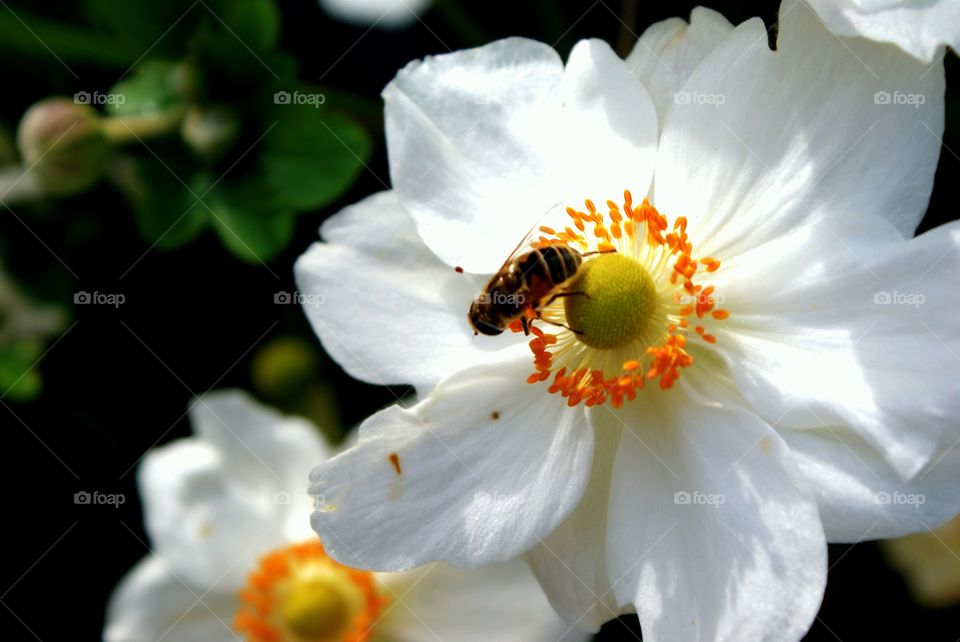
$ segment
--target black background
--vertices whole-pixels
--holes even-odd
[[[0,638],[18,639],[71,640],[99,639],[105,602],[117,580],[146,552],[133,468],[149,447],[189,433],[184,414],[189,397],[215,387],[250,387],[249,364],[253,346],[280,334],[312,335],[298,307],[273,305],[275,291],[293,291],[292,262],[315,239],[318,223],[341,207],[380,189],[388,177],[381,132],[376,132],[379,146],[369,167],[381,180],[367,172],[333,208],[300,217],[296,237],[287,252],[264,267],[244,265],[226,254],[211,234],[177,253],[149,252],[123,280],[118,279],[146,250],[123,203],[106,187],[64,203],[58,215],[31,227],[78,275],[77,290],[122,292],[128,302],[117,310],[102,306],[77,307],[75,324],[42,362],[46,388],[37,402],[0,407],[3,443],[2,502],[4,541]],[[411,28],[399,32],[367,31],[329,20],[311,0],[284,1],[283,43],[302,63],[301,77],[375,98],[401,65],[415,58],[473,44],[433,9]],[[888,568],[874,543],[830,547],[831,572],[823,606],[807,640],[925,639],[954,641],[960,637],[960,607],[932,612],[912,603],[899,576]],[[553,43],[565,54],[577,39],[595,36],[615,43],[621,35],[620,3],[570,3],[553,11],[564,18],[545,25],[539,11],[547,2],[496,1],[463,6],[488,39],[520,34]],[[3,121],[11,123],[53,83],[67,96],[99,79],[105,91],[115,79],[95,70],[85,71],[82,88],[70,76],[37,78],[29,65],[5,59],[1,74],[4,80]],[[322,367],[340,397],[342,419],[348,426],[393,400],[395,392],[350,380],[332,361]],[[16,251],[9,271],[41,279],[50,262],[44,247],[27,229],[0,211],[0,233]],[[947,185],[959,175],[960,158],[943,150],[934,195],[923,230],[957,217]],[[946,146],[960,151],[957,91],[959,61],[951,53],[947,60],[949,92]],[[711,2],[734,23],[759,14],[771,25],[776,16],[776,3]],[[73,212],[88,214],[94,209],[93,242],[78,249],[63,241]],[[676,15],[687,17],[693,3],[675,2],[640,7],[636,33],[654,21]],[[121,508],[73,505],[73,494],[79,490],[123,493],[128,501]],[[606,624],[598,640],[631,639],[640,632],[634,617]],[[29,3],[29,11],[57,16],[61,8]]]

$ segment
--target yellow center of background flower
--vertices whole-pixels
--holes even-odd
[[[387,602],[378,587],[372,573],[343,566],[328,557],[319,541],[312,541],[273,551],[261,558],[257,568],[249,575],[247,585],[239,594],[241,604],[233,626],[250,642],[364,642],[370,638],[374,626]]]

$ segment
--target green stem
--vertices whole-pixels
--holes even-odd
[[[101,122],[104,131],[110,141],[115,144],[120,145],[141,140],[165,136],[175,131],[181,125],[185,111],[181,108],[171,110],[154,114],[130,116],[115,116],[104,118]]]

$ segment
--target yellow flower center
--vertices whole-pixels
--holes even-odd
[[[564,245],[580,252],[584,259],[576,274],[558,288],[550,303],[540,309],[528,309],[525,317],[535,337],[528,343],[534,355],[535,372],[528,377],[528,383],[536,384],[553,378],[548,390],[567,399],[568,405],[609,403],[618,408],[627,400],[635,398],[648,380],[658,380],[660,390],[669,390],[694,360],[686,341],[691,333],[709,345],[717,341],[708,331],[708,324],[729,318],[729,311],[719,309],[713,286],[699,282],[720,268],[720,261],[712,257],[693,258],[693,247],[686,234],[687,220],[681,216],[674,221],[671,232],[667,220],[647,200],[635,207],[630,192],[625,190],[622,206],[608,200],[605,215],[588,199],[584,211],[570,207],[566,210],[573,223],[562,231],[540,226],[541,236],[531,246]],[[550,334],[534,324],[539,320],[563,329]],[[523,330],[523,324],[519,320],[509,326],[516,332]]]
[[[250,575],[246,586],[240,593],[241,604],[233,626],[251,642],[363,642],[368,640],[386,601],[378,589],[372,573],[342,566],[328,557],[319,541],[311,541],[271,552],[261,559],[257,568]]]
[[[602,255],[584,264],[569,284],[569,290],[574,293],[580,292],[584,294],[564,297],[565,314],[568,324],[578,332],[578,340],[595,349],[608,350],[621,347],[642,336],[649,328],[649,322],[656,308],[656,286],[646,269],[636,260],[616,253]]]

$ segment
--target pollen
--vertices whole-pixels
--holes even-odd
[[[622,204],[607,199],[605,213],[589,198],[582,209],[567,207],[570,224],[562,228],[542,226],[534,247],[563,244],[577,250],[585,257],[576,275],[563,285],[554,302],[540,310],[528,312],[528,325],[534,337],[528,344],[534,358],[534,371],[526,380],[531,384],[548,383],[548,393],[561,395],[570,406],[608,403],[618,408],[650,385],[661,390],[671,390],[686,369],[694,364],[695,342],[705,349],[718,341],[710,325],[730,318],[730,311],[720,308],[714,286],[702,281],[711,279],[722,265],[716,257],[696,258],[684,216],[678,217],[672,223],[646,199],[637,206],[630,192],[625,190]],[[533,323],[546,324],[559,330],[548,333]],[[521,332],[524,325],[517,321],[510,329]]]
[[[241,604],[233,626],[249,642],[366,642],[371,639],[372,631],[387,601],[378,588],[372,573],[342,566],[328,557],[319,541],[311,541],[276,550],[261,558],[258,567],[249,575],[247,585],[239,594]]]

